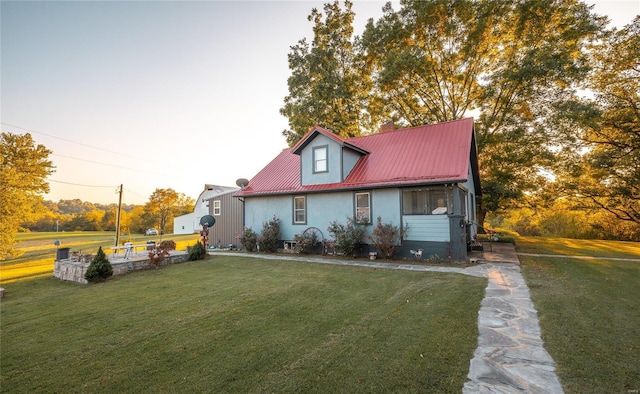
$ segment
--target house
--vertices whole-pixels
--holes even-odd
[[[190,234],[199,233],[202,229],[202,225],[199,223],[202,216],[211,214],[210,211],[210,200],[227,194],[231,195],[240,189],[236,187],[228,187],[209,184],[205,184],[204,189],[196,200],[193,212],[191,213],[174,218],[174,234]],[[242,224],[242,217],[237,218]]]
[[[344,139],[324,128],[314,126],[294,147],[284,150],[234,195],[244,201],[244,225],[259,233],[263,223],[275,216],[280,219],[282,243],[312,227],[319,229],[325,239],[330,238],[327,228],[333,220],[345,224],[350,217],[366,223],[370,234],[379,216],[384,224],[388,223],[408,229],[398,251],[399,256],[411,257],[411,250],[423,249],[423,257],[436,256],[453,261],[465,261],[467,254],[467,242],[477,233],[476,216],[476,202],[481,193],[473,118],[389,131],[354,138]],[[372,246],[364,240],[363,253],[372,251]]]

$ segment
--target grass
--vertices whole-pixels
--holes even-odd
[[[2,328],[0,385],[5,392],[395,392],[461,392],[477,340],[477,314],[487,281],[483,279],[454,274],[424,273],[278,261],[266,261],[243,257],[218,256],[203,260],[115,277],[100,285],[83,285],[45,278],[15,282],[9,286],[0,313]]]
[[[105,253],[109,253],[114,241],[115,232],[65,232],[61,233],[51,232],[44,232],[40,233],[19,233],[16,238],[19,242],[17,248],[24,252],[20,257],[0,262],[0,284],[4,285],[21,280],[52,275],[54,262],[56,255],[56,248],[53,240],[60,239],[60,247],[68,247],[74,251],[78,250],[87,253],[95,254],[101,245]],[[186,250],[187,245],[193,245],[201,237],[195,233],[186,235],[166,235],[162,238],[176,240],[177,250]],[[149,237],[142,235],[134,235],[130,238],[135,244],[144,243],[150,239],[159,241],[161,237]]]
[[[517,240],[517,248],[518,252],[569,255],[573,255],[597,257],[629,258],[636,259],[640,259],[640,243],[636,242],[593,240],[585,240],[562,238],[528,237],[519,237]]]
[[[523,274],[530,289],[533,301],[538,311],[545,347],[557,363],[557,373],[567,393],[622,393],[637,392],[640,388],[640,294],[640,261],[628,261],[608,260],[607,258],[619,258],[640,259],[640,247],[639,243],[602,241],[587,241],[563,239],[528,238],[518,238],[517,250],[535,253],[602,256],[594,259],[584,260],[563,258],[520,256]]]
[[[187,263],[115,277],[100,285],[81,285],[47,277],[9,282],[0,313],[0,390],[8,392],[144,391],[165,392],[203,391],[220,392],[460,392],[477,341],[477,314],[486,280],[459,275],[409,272],[217,256],[201,262]],[[566,393],[630,393],[640,389],[640,303],[640,261],[614,259],[640,259],[640,243],[622,242],[518,237],[517,251],[527,253],[593,256],[588,260],[542,256],[520,256],[523,272],[539,315],[545,347],[557,363],[557,371]],[[20,263],[23,270],[33,269],[36,277],[44,248],[52,255],[50,238],[37,236],[22,242],[28,256],[21,262],[1,262],[3,281],[6,269]],[[80,234],[66,234],[65,247],[75,238],[76,245],[91,245],[92,239]],[[112,235],[106,234],[108,246]]]

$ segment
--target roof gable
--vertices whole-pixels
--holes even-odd
[[[284,150],[252,179],[246,188],[236,193],[237,196],[302,193],[310,192],[400,186],[435,183],[464,182],[469,176],[469,164],[471,159],[471,168],[477,172],[477,160],[472,117],[467,119],[384,132],[345,140],[325,129],[315,126],[294,147]],[[347,147],[356,147],[359,151],[366,152],[358,161],[343,182],[317,185],[301,185],[300,176],[300,152],[318,133],[322,134]]]
[[[321,134],[336,142],[338,144],[343,147],[346,147],[364,154],[368,153],[368,152],[355,145],[349,142],[352,140],[346,140],[329,130],[316,125],[309,130],[291,149],[292,153],[299,155],[306,146],[317,136]]]

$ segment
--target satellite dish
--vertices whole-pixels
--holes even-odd
[[[236,185],[242,188],[243,189],[249,184],[249,180],[248,180],[244,178],[241,178],[236,181]]]
[[[200,224],[203,226],[211,227],[215,224],[215,220],[216,221],[214,217],[210,215],[204,215],[200,220]]]

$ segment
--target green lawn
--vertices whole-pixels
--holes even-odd
[[[16,247],[24,252],[20,257],[0,262],[0,285],[5,285],[16,281],[33,278],[51,276],[56,255],[56,247],[53,243],[56,239],[60,241],[60,247],[69,247],[73,251],[79,251],[86,253],[95,254],[101,245],[106,254],[110,252],[109,247],[114,246],[115,232],[35,232],[31,233],[19,233],[16,238],[19,242]],[[194,245],[200,238],[196,233],[186,235],[164,235],[161,239],[168,239],[176,241],[178,250],[186,250],[187,245]],[[145,243],[149,239],[159,241],[161,236],[150,237],[139,234],[132,234],[130,240],[135,243]],[[121,243],[126,240],[123,236]]]
[[[10,283],[0,311],[1,335],[0,385],[4,392],[368,392],[461,392],[477,341],[477,315],[487,280],[456,274],[426,273],[279,261],[266,261],[251,258],[216,256],[203,261],[186,263],[115,277],[99,285],[80,285],[47,277]]]
[[[584,260],[576,259],[520,256],[523,274],[530,289],[533,301],[538,311],[545,347],[557,363],[557,373],[567,393],[637,393],[640,387],[640,261],[625,261],[607,260],[606,257],[640,259],[640,244],[627,242],[585,241],[558,239],[519,238],[517,242],[518,252],[600,256],[605,258]]]

